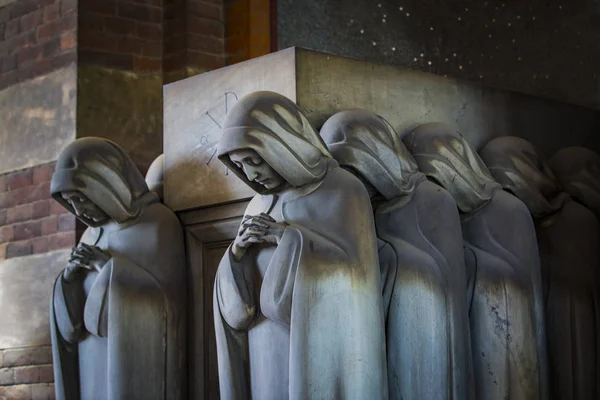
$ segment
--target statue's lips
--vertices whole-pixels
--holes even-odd
[[[266,179],[261,181],[257,180],[255,182],[259,183],[259,184],[264,186],[270,183],[271,181],[271,179]]]

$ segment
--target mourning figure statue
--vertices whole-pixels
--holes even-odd
[[[460,213],[467,268],[469,272],[469,308],[474,374],[477,399],[546,399],[546,376],[543,368],[546,363],[546,357],[540,265],[533,221],[525,205],[517,198],[501,190],[500,185],[494,181],[486,167],[461,134],[451,125],[439,123],[427,123],[416,128],[404,140],[422,172],[447,190],[453,197]]]
[[[468,314],[466,300],[466,278],[458,213],[452,197],[442,188],[426,180],[424,175],[418,171],[416,163],[390,125],[381,117],[368,111],[356,109],[335,114],[322,126],[321,135],[335,158],[343,168],[355,174],[364,184],[370,194],[379,242],[379,257],[383,286],[384,305],[386,313],[387,352],[389,393],[391,399],[467,399],[473,397],[469,377],[471,358],[469,342]]]
[[[186,374],[185,317],[186,310],[185,261],[182,230],[177,217],[159,202],[157,195],[149,191],[143,177],[131,159],[113,142],[98,138],[83,138],[70,143],[59,156],[51,184],[52,197],[88,226],[79,243],[72,251],[68,264],[56,281],[52,298],[50,318],[56,398],[63,399],[184,399]]]
[[[524,202],[535,220],[542,271],[548,342],[549,378],[552,399],[596,399],[598,395],[598,368],[599,312],[597,273],[599,260],[599,227],[595,217],[588,209],[573,201],[560,187],[546,162],[542,161],[533,145],[523,139],[515,137],[499,137],[489,142],[479,153],[497,182],[501,183],[504,189],[511,192]]]
[[[148,186],[149,190],[157,194],[162,202],[164,199],[163,187],[164,175],[164,154],[161,154],[152,162],[147,172],[146,173],[145,180]]]
[[[218,158],[257,193],[248,206],[237,236],[222,259],[217,271],[214,290],[214,311],[221,399],[387,399],[384,323],[374,226],[368,194],[359,180],[339,167],[316,132],[296,105],[285,97],[273,92],[255,92],[239,100],[227,115],[218,146]]]
[[[560,150],[547,161],[557,179],[562,189],[566,192],[576,201],[583,205],[594,213],[600,221],[600,155],[584,147],[569,147]]]

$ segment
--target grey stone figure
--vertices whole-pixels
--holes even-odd
[[[164,199],[163,187],[164,175],[164,154],[161,154],[152,162],[147,172],[146,173],[145,180],[148,186],[149,190],[157,194],[162,202]]]
[[[368,194],[359,180],[339,167],[316,132],[296,105],[284,96],[271,92],[255,92],[239,100],[228,114],[218,146],[218,158],[235,174],[258,193],[248,206],[237,237],[228,249],[218,268],[214,291],[214,311],[221,399],[387,399],[384,321],[373,219]]]
[[[598,244],[600,240],[598,223],[591,211],[571,200],[569,196],[561,190],[548,165],[542,161],[533,145],[523,139],[515,137],[501,137],[492,140],[480,151],[480,155],[497,181],[501,183],[504,189],[511,192],[524,202],[535,220],[542,270],[547,329],[550,391],[554,399],[597,399],[599,394],[598,387],[598,370],[599,311],[597,274],[600,258]]]
[[[422,172],[450,192],[459,209],[465,250],[465,259],[469,273],[469,310],[474,374],[477,399],[547,399],[545,332],[540,265],[534,225],[526,206],[517,198],[501,190],[500,185],[494,181],[483,162],[461,134],[451,125],[440,123],[427,123],[416,128],[404,140]]]
[[[383,293],[386,318],[388,377],[390,399],[471,399],[473,392],[469,374],[471,360],[466,292],[466,279],[459,218],[454,200],[444,189],[428,181],[417,169],[416,163],[387,121],[371,112],[357,109],[341,112],[331,117],[321,129],[321,134],[333,155],[343,168],[353,173],[363,182],[371,196],[377,233],[380,243],[379,257],[383,284]]]
[[[548,163],[560,184],[562,189],[570,195],[573,199],[586,207],[594,213],[600,221],[600,155],[584,147],[569,147],[560,150],[549,159]]]
[[[77,246],[72,250],[68,265],[56,280],[51,305],[50,315],[56,398],[61,399],[181,399],[185,398],[186,372],[186,303],[185,258],[182,229],[176,216],[158,201],[157,195],[149,191],[143,177],[131,159],[115,144],[102,138],[83,138],[70,143],[60,154],[51,183],[51,194],[56,200],[88,226]]]

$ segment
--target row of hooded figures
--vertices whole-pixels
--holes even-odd
[[[533,145],[518,137],[498,137],[476,152],[453,126],[428,122],[401,138],[383,118],[367,110],[347,110],[331,116],[318,134],[294,102],[273,92],[255,92],[241,99],[228,113],[218,146],[218,159],[257,193],[248,206],[236,237],[219,264],[214,285],[214,313],[220,392],[222,399],[600,399],[599,305],[598,300],[599,227],[594,212],[600,218],[600,156],[582,148],[562,149],[547,162],[540,159]],[[57,279],[50,308],[57,399],[182,399],[186,392],[186,273],[181,224],[149,188],[131,160],[115,143],[94,137],[72,142],[60,155],[51,185],[52,196],[89,226],[78,245],[72,250],[68,266]]]

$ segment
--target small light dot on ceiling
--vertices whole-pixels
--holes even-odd
[[[376,46],[377,43],[374,41],[372,42],[373,46]]]
[[[517,19],[520,19],[520,15],[517,15]]]
[[[428,65],[430,65],[431,67],[432,63],[431,61],[430,61],[428,61]]]
[[[423,58],[424,57],[424,53],[420,53],[420,57]]]
[[[386,23],[386,19],[382,19],[382,22],[385,23]]]
[[[396,51],[396,47],[392,47],[392,51]]]
[[[453,53],[453,57],[456,57],[458,55],[455,53]]]
[[[414,61],[416,62],[418,60],[417,57],[414,57],[413,60]]]
[[[462,64],[461,66],[460,64],[459,69],[461,69],[462,71],[463,67]]]
[[[465,8],[465,11],[468,12],[470,10],[467,8]]]
[[[487,35],[490,37],[488,38],[492,38],[492,34]]]
[[[522,59],[523,58],[519,56],[518,59],[518,61],[521,61]]]
[[[495,23],[497,21],[494,19],[492,19],[492,23]]]
[[[403,7],[401,5],[399,8],[400,11],[403,11]]]
[[[383,14],[383,18],[387,18],[387,15],[385,14]]]
[[[511,22],[508,22],[507,26],[508,25],[509,28],[511,26]]]
[[[532,20],[535,20],[537,18],[534,16],[533,15]]]
[[[361,29],[360,32],[362,35],[364,33],[364,29]]]
[[[382,4],[378,4],[378,7],[381,8],[382,6]]]
[[[448,62],[450,60],[447,58],[445,58],[445,61]]]
[[[458,17],[458,21],[461,21],[461,17]]]
[[[406,15],[408,18],[410,15],[410,13],[407,12]]]

